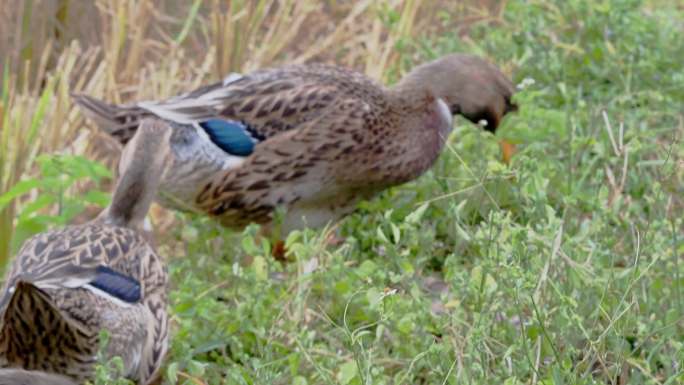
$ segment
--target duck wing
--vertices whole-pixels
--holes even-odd
[[[86,266],[69,263],[62,263],[47,269],[40,269],[36,271],[29,271],[18,274],[10,278],[10,282],[0,302],[0,309],[4,309],[16,291],[16,287],[22,283],[29,284],[40,290],[72,289],[83,288],[120,305],[126,306],[137,303],[141,300],[142,291],[140,282],[136,279],[102,264],[91,266]]]
[[[17,255],[8,271],[0,299],[0,310],[5,308],[15,289],[16,284],[21,281],[29,283],[43,290],[66,288],[83,288],[123,305],[140,301],[141,294],[141,255],[149,249],[144,240],[133,231],[125,228],[112,228],[88,224],[79,226],[74,226],[39,234],[26,241]]]
[[[287,206],[299,200],[324,199],[335,196],[340,189],[361,187],[357,175],[362,175],[373,162],[369,160],[363,166],[361,159],[369,154],[369,150],[378,144],[372,142],[372,138],[363,133],[371,134],[368,125],[375,115],[368,103],[356,98],[347,98],[338,101],[335,107],[327,110],[315,118],[302,123],[298,127],[274,136],[256,146],[253,154],[237,167],[219,173],[203,187],[197,198],[198,205],[206,212],[221,219],[226,225],[239,226],[251,222],[268,223],[275,207],[281,205]],[[348,164],[348,160],[354,158],[358,160],[354,169],[348,168],[344,173],[336,166]],[[346,179],[345,172],[354,176],[354,180]]]
[[[200,129],[219,147],[232,155],[245,156],[251,152],[256,144],[282,133],[293,129],[306,122],[317,118],[332,106],[347,98],[382,93],[381,87],[361,74],[337,67],[321,65],[291,66],[257,71],[247,75],[232,74],[222,81],[201,87],[193,91],[162,101],[145,101],[123,106],[110,105],[85,95],[74,95],[75,100],[100,127],[124,144],[133,136],[143,118],[153,116],[181,124],[190,124]]]

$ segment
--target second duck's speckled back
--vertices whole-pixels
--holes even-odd
[[[89,223],[38,234],[25,243],[16,257],[6,277],[0,300],[2,323],[0,330],[0,366],[62,374],[82,383],[91,377],[100,347],[99,333],[106,329],[110,336],[105,352],[107,357],[119,356],[123,359],[125,376],[141,384],[147,384],[154,379],[168,348],[168,326],[167,303],[168,278],[164,261],[146,241],[139,231],[164,170],[170,131],[164,123],[147,121],[141,125],[122,161],[122,175],[117,185],[112,204],[95,220]]]

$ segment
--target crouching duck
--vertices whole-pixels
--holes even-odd
[[[0,369],[0,385],[77,385],[72,380],[66,377],[52,373],[47,373],[40,371],[30,371],[19,369]]]
[[[224,80],[163,101],[147,101],[118,106],[108,104],[84,95],[75,95],[75,101],[98,126],[125,145],[138,129],[141,120],[147,117],[161,118],[173,125],[172,144],[173,163],[161,182],[159,200],[166,207],[204,213],[216,218],[225,226],[240,228],[253,221],[269,227],[276,207],[286,208],[281,230],[285,233],[304,226],[319,227],[349,214],[360,200],[369,198],[386,188],[412,180],[426,171],[438,157],[452,128],[452,115],[459,114],[473,122],[485,121],[487,130],[494,131],[504,115],[516,108],[511,102],[514,86],[497,67],[478,57],[464,54],[453,54],[417,67],[393,87],[385,87],[359,73],[329,65],[301,65],[261,70],[245,75],[231,75]]]
[[[164,261],[140,234],[141,226],[163,174],[170,132],[166,123],[143,121],[126,149],[121,160],[122,174],[118,182],[111,204],[98,218],[84,225],[72,226],[39,234],[28,240],[20,250],[7,274],[0,299],[0,367],[45,372],[0,371],[0,379],[20,380],[29,376],[37,381],[47,375],[65,376],[79,383],[91,378],[99,349],[99,335],[102,330],[109,331],[109,341],[104,351],[108,358],[118,356],[123,359],[124,375],[139,384],[149,384],[155,377],[168,347],[168,326],[167,303],[168,279]]]

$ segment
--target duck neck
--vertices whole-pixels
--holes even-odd
[[[425,114],[422,119],[431,126],[439,131],[444,137],[450,133],[452,128],[453,113],[450,108],[441,92],[439,92],[439,87],[435,85],[428,67],[424,65],[417,68],[405,76],[395,85],[389,88],[389,93],[396,103],[406,109],[413,110],[420,114]]]
[[[121,175],[114,192],[111,205],[103,213],[100,218],[111,224],[134,228],[140,227],[157,192],[165,167],[168,152],[171,129],[166,123],[159,121],[146,120],[139,127],[134,137],[127,145],[122,154],[120,165]]]
[[[408,101],[419,101],[429,96],[438,97],[433,88],[427,84],[421,81],[421,79],[412,72],[405,76],[397,83],[389,88],[390,95],[397,99],[402,99]]]
[[[388,89],[388,94],[394,107],[393,112],[395,120],[394,134],[396,135],[395,145],[399,147],[395,158],[387,161],[396,172],[391,184],[403,183],[419,176],[432,166],[443,149],[446,141],[452,129],[452,114],[444,101],[436,96],[431,88],[411,77],[407,76],[399,83]]]

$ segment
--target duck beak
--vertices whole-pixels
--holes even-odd
[[[500,143],[499,144],[501,149],[502,157],[502,162],[506,164],[507,165],[509,165],[511,160],[513,156],[516,152],[516,145],[504,139],[503,139],[498,142]]]

